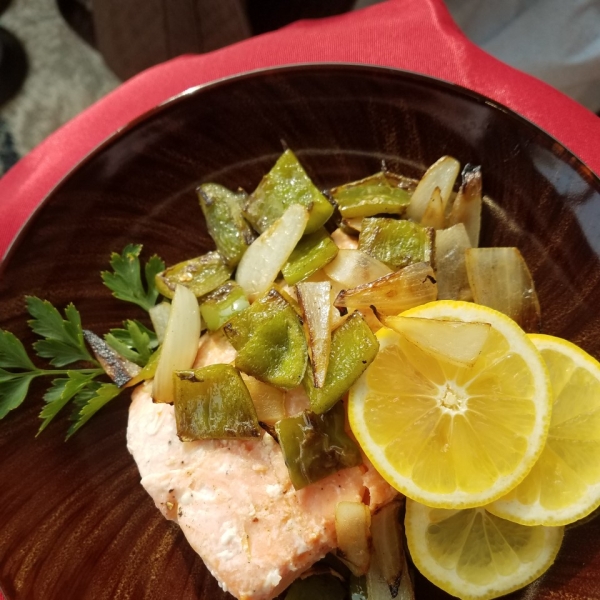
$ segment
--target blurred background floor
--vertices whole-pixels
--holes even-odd
[[[0,18],[0,25],[15,35],[24,45],[29,60],[29,71],[20,92],[11,100],[0,108],[0,177],[16,161],[61,125],[116,87],[120,81],[104,63],[101,55],[87,44],[70,28],[62,17],[54,0],[14,0]]]

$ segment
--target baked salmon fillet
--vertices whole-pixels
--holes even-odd
[[[139,468],[142,484],[166,518],[177,522],[191,545],[224,590],[241,600],[269,600],[281,593],[296,578],[329,552],[336,548],[335,509],[339,501],[368,501],[372,510],[388,502],[397,494],[366,461],[363,465],[343,470],[298,491],[293,488],[279,445],[268,433],[255,440],[207,440],[181,443],[177,435],[173,405],[152,402],[150,384],[135,389],[129,413],[127,445]],[[208,353],[205,341],[200,348],[198,364],[229,361],[231,354],[215,345]],[[301,405],[297,398],[303,393],[295,391],[296,404]]]

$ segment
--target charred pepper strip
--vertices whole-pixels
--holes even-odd
[[[249,307],[249,303],[241,287],[233,281],[229,281],[224,284],[209,294],[204,300],[200,308],[200,312],[203,320],[209,330],[214,331],[218,329],[226,323],[234,315]]]
[[[346,596],[346,591],[341,581],[333,575],[315,575],[302,579],[298,579],[290,586],[284,600],[304,600],[308,599],[329,600],[345,600]]]
[[[358,446],[345,432],[345,410],[341,403],[325,414],[319,415],[309,411],[305,411],[297,415],[283,419],[276,424],[276,430],[284,458],[292,483],[297,490],[322,479],[342,469],[356,466],[362,464],[362,459]]]
[[[232,365],[216,364],[193,370],[175,372],[174,401],[176,423],[178,436],[182,441],[187,442],[201,439],[254,438],[260,436],[260,429],[255,409],[252,400],[239,372]]]
[[[417,262],[433,262],[433,252],[435,231],[431,228],[424,227],[411,221],[388,218],[365,218],[362,223],[362,227],[359,237],[359,249],[369,254],[395,270]]]
[[[215,242],[218,251],[228,265],[236,266],[248,247],[256,237],[253,231],[242,215],[242,203],[239,195],[218,184],[208,183],[200,186],[197,190],[200,204],[206,221],[208,232]]]
[[[236,367],[259,380],[281,388],[288,389],[296,387],[302,383],[308,360],[308,348],[301,320],[291,306],[287,304],[286,308],[274,315],[254,331],[249,339],[238,352],[235,362]]]
[[[293,285],[305,279],[330,262],[338,254],[338,247],[323,227],[315,232],[304,236],[297,245],[287,262],[282,269],[282,273],[285,280],[289,285]]]
[[[163,296],[172,299],[174,294],[176,285],[180,284],[191,289],[196,297],[202,297],[215,289],[229,279],[232,273],[233,269],[227,266],[218,252],[214,251],[201,256],[177,264],[157,274],[155,280],[156,287]]]
[[[379,349],[379,343],[364,319],[360,313],[355,312],[339,327],[333,332],[332,337],[329,363],[324,385],[320,388],[315,387],[311,368],[307,369],[303,382],[306,391],[310,401],[311,410],[318,414],[322,414],[329,410],[338,402],[374,359]]]
[[[375,216],[382,213],[403,215],[410,202],[410,193],[406,190],[398,187],[398,181],[390,177],[384,171],[366,178],[332,189],[331,193],[337,204],[342,217],[346,218]]]
[[[296,157],[291,150],[286,150],[277,161],[269,173],[265,175],[256,189],[249,197],[244,206],[244,214],[246,218],[257,231],[261,233],[267,229],[269,225],[279,218],[291,204],[301,204],[309,210],[310,216],[305,232],[312,233],[322,226],[333,213],[334,207],[312,182]]]

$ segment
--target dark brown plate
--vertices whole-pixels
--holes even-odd
[[[281,139],[295,150],[319,186],[331,186],[375,172],[384,158],[391,169],[415,176],[444,153],[483,166],[484,189],[496,202],[485,205],[482,244],[519,246],[531,268],[541,300],[545,332],[566,337],[600,357],[600,181],[564,147],[524,119],[482,97],[458,87],[418,75],[382,68],[347,65],[314,65],[282,68],[239,76],[195,90],[161,106],[114,136],[78,166],[47,199],[15,244],[0,276],[0,327],[10,330],[29,344],[33,340],[25,324],[24,294],[38,295],[62,307],[72,300],[81,312],[85,326],[100,333],[141,312],[112,298],[98,276],[107,266],[109,255],[131,242],[144,243],[146,256],[155,251],[170,263],[197,255],[211,248],[193,190],[200,182],[211,181],[252,190],[281,151]],[[8,600],[225,599],[175,525],[164,520],[140,485],[137,470],[125,446],[128,397],[115,400],[67,443],[63,443],[68,421],[59,418],[36,440],[42,386],[36,386],[25,404],[0,423],[0,584]],[[556,563],[541,581],[510,597],[525,599],[600,599],[600,520],[569,530]],[[417,600],[448,597],[417,577]]]

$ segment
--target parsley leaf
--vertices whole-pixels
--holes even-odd
[[[74,422],[69,428],[66,438],[67,440],[77,431],[95,414],[110,401],[119,395],[122,390],[114,384],[110,383],[104,383],[92,382],[91,386],[79,393],[75,400],[77,409],[72,418]]]
[[[120,254],[112,252],[110,262],[113,272],[103,271],[101,275],[105,285],[111,290],[116,298],[136,304],[145,310],[152,308],[156,303],[159,294],[154,283],[156,275],[165,269],[165,263],[156,255],[151,257],[145,266],[144,271],[146,289],[142,281],[141,266],[139,258],[142,248],[141,244],[128,244]]]
[[[27,322],[32,330],[44,339],[35,343],[34,348],[39,356],[50,360],[50,364],[57,367],[61,367],[75,362],[82,361],[98,364],[92,357],[88,351],[84,341],[80,316],[73,304],[69,304],[65,310],[66,321],[64,320],[57,309],[49,302],[32,296],[25,298],[28,311],[34,319]]]
[[[25,349],[22,343],[15,335],[8,331],[0,330],[0,368],[8,369],[12,368],[28,370],[34,370],[35,366],[29,358]]]
[[[43,397],[46,403],[39,416],[43,421],[38,431],[38,435],[43,431],[52,420],[65,405],[76,396],[89,387],[97,374],[84,374],[78,371],[69,371],[66,378],[59,378],[54,380],[51,386]]]
[[[27,395],[30,383],[37,375],[31,372],[17,373],[13,373],[0,369],[0,419],[6,416],[7,413],[21,405]]]
[[[141,366],[145,366],[158,345],[158,341],[155,333],[136,320],[128,320],[124,322],[124,329],[112,329],[109,333],[105,335],[105,340],[109,346],[125,358]]]

